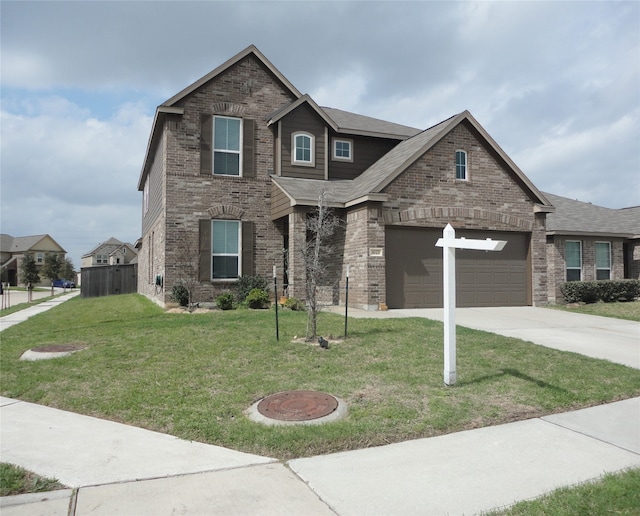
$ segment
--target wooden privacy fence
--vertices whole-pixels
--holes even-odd
[[[126,264],[124,265],[115,265],[90,267],[81,269],[81,297],[86,298],[131,293],[137,292],[137,264]]]

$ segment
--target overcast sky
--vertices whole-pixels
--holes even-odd
[[[1,232],[19,236],[48,233],[65,249],[79,269],[81,255],[112,236],[133,243],[141,234],[141,194],[136,188],[156,106],[253,43],[301,92],[310,94],[317,103],[424,129],[467,108],[540,190],[612,208],[640,205],[640,2],[516,2],[270,2],[164,1],[44,2],[1,0]]]

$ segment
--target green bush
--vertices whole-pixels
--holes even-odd
[[[182,283],[178,283],[172,287],[172,291],[171,298],[181,306],[187,306],[189,302],[189,294],[188,290]]]
[[[579,302],[588,303],[594,303],[599,301],[606,302],[631,301],[640,296],[640,280],[600,280],[598,281],[577,281],[564,283],[560,287],[562,295],[567,303],[575,303]]]
[[[243,303],[251,291],[255,289],[259,289],[267,291],[269,284],[267,278],[260,276],[244,276],[240,277],[236,287],[236,294],[238,302]]]
[[[270,303],[268,291],[259,288],[255,288],[250,291],[246,297],[245,301],[246,305],[250,308],[256,309],[260,309],[268,307]]]
[[[305,309],[305,304],[301,301],[296,298],[292,297],[291,298],[287,298],[283,306],[293,311],[304,311]]]
[[[233,309],[234,295],[230,292],[225,292],[221,294],[216,298],[216,306],[222,310],[229,310]]]

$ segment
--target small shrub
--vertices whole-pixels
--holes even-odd
[[[216,306],[222,310],[229,310],[233,309],[234,295],[230,292],[225,292],[221,294],[216,298]]]
[[[289,297],[285,302],[283,306],[293,311],[304,311],[305,309],[305,304],[301,301],[296,298],[292,297]]]
[[[171,295],[172,299],[176,302],[181,306],[187,306],[189,302],[189,293],[187,288],[182,283],[178,283],[172,287],[172,291]]]
[[[606,302],[631,301],[640,296],[640,280],[600,280],[598,281],[582,281],[568,282],[561,285],[560,289],[564,298],[567,303],[576,303],[581,302],[589,304],[601,301]]]
[[[250,291],[246,297],[245,301],[246,305],[250,308],[256,309],[260,309],[268,307],[270,302],[269,299],[269,295],[267,291],[259,288],[255,288]]]
[[[267,291],[269,283],[267,278],[260,276],[243,276],[239,278],[236,288],[237,288],[236,294],[238,302],[241,303],[245,300],[251,291],[255,289],[259,289]]]

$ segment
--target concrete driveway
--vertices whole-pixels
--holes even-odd
[[[640,369],[640,323],[618,319],[580,314],[547,308],[529,307],[484,307],[480,308],[456,308],[456,325],[517,338],[555,349],[574,352]],[[349,309],[349,317],[369,317],[384,318],[407,317],[423,317],[443,322],[443,309],[400,309],[381,312],[371,312]],[[344,311],[342,307],[337,312]]]

